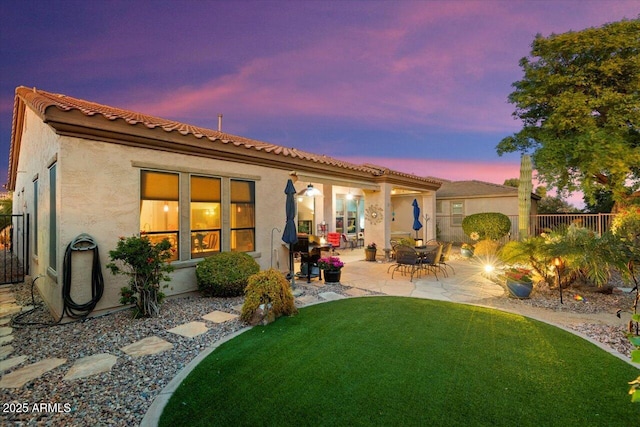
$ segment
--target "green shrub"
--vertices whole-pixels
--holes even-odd
[[[249,279],[245,294],[245,301],[242,310],[241,319],[252,324],[259,323],[261,319],[254,318],[262,304],[265,308],[260,317],[266,317],[271,316],[275,318],[285,315],[292,315],[297,313],[289,283],[280,271],[270,269],[253,275]]]
[[[614,217],[611,230],[625,245],[629,252],[628,256],[636,260],[640,260],[640,206],[630,206],[620,211],[615,217]]]
[[[462,226],[463,230],[467,236],[471,236],[473,234],[475,238],[472,240],[483,240],[487,239],[498,240],[505,236],[510,232],[511,226],[511,221],[507,216],[501,213],[480,213],[467,216],[463,219]]]
[[[474,251],[474,256],[495,256],[498,251],[500,246],[499,242],[494,240],[486,239],[480,241],[475,244]]]
[[[416,243],[415,239],[411,237],[402,237],[398,242],[399,245],[414,247],[415,247]]]
[[[239,296],[243,294],[249,277],[254,274],[258,273],[260,269],[258,263],[248,254],[241,252],[221,252],[205,259],[196,266],[196,277],[199,291],[208,296],[227,297]]]
[[[120,292],[121,296],[120,304],[136,304],[136,309],[133,317],[154,317],[158,315],[160,305],[165,295],[160,289],[163,281],[167,282],[171,280],[167,273],[173,272],[173,267],[167,262],[172,256],[171,244],[168,239],[164,239],[160,242],[154,244],[146,235],[141,236],[120,237],[117,244],[116,249],[109,251],[111,262],[106,265],[113,275],[120,274],[129,276],[128,287],[122,287]]]

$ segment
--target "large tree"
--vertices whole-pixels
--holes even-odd
[[[515,89],[509,96],[509,101],[516,106],[513,116],[523,121],[523,128],[517,133],[502,140],[497,147],[498,155],[518,151],[531,153],[538,179],[564,194],[581,189],[588,200],[593,200],[598,190],[610,191],[617,202],[626,204],[631,193],[640,187],[640,16],[634,20],[625,20],[577,32],[571,32],[544,37],[538,34],[533,42],[530,56],[521,59],[520,64],[524,72],[523,79],[512,84]]]

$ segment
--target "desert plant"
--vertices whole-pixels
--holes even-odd
[[[239,296],[243,294],[248,280],[250,276],[259,272],[260,268],[257,262],[248,254],[241,252],[222,252],[206,258],[196,266],[196,276],[198,288],[203,294],[208,296],[227,297]]]
[[[147,236],[120,237],[115,250],[109,252],[111,260],[107,267],[113,275],[120,274],[129,276],[129,282],[127,287],[122,287],[120,292],[121,296],[120,303],[125,304],[135,304],[136,308],[133,317],[154,317],[158,315],[160,305],[164,297],[164,293],[160,290],[162,282],[171,280],[167,273],[173,271],[173,267],[166,261],[172,256],[170,240],[165,239],[158,243],[153,244]]]
[[[552,284],[555,280],[555,271],[550,267],[554,258],[558,257],[562,258],[564,265],[561,287],[566,287],[581,277],[599,286],[603,286],[607,283],[612,271],[616,269],[622,273],[624,278],[628,279],[624,249],[618,239],[610,233],[606,233],[600,238],[588,229],[573,224],[567,228],[525,239],[519,242],[513,241],[507,243],[498,253],[499,258],[506,263],[522,263],[530,265],[535,272],[544,278],[546,282]]]
[[[498,240],[505,236],[509,233],[511,226],[511,222],[507,215],[500,213],[496,213],[488,212],[486,213],[479,213],[470,215],[465,217],[462,222],[462,226],[463,230],[468,237],[474,234],[474,238],[477,234],[478,239],[473,240],[486,240],[484,239]]]
[[[241,314],[241,319],[247,322],[253,323],[257,323],[262,319],[256,319],[256,313],[260,310],[262,310],[261,318],[272,316],[274,318],[284,315],[294,315],[297,311],[289,283],[280,271],[272,269],[260,272],[249,277],[245,293],[245,300]]]
[[[529,155],[524,154],[521,158],[520,176],[518,188],[519,213],[518,218],[519,236],[521,240],[529,236],[529,228],[531,205],[532,179],[532,169],[531,160]]]

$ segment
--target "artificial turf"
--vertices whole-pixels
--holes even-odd
[[[159,426],[236,425],[294,426],[420,425],[457,426],[481,425],[504,426],[639,426],[640,405],[631,403],[627,383],[638,376],[637,369],[585,340],[555,327],[521,316],[485,308],[412,298],[377,297],[344,300],[302,308],[297,316],[282,318],[265,327],[256,327],[223,344],[198,365],[178,388],[165,408]]]

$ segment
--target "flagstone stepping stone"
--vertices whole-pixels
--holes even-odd
[[[151,336],[138,341],[122,348],[120,350],[133,357],[137,357],[159,353],[173,348],[172,344],[156,336]]]
[[[2,293],[4,294],[0,294],[0,304],[9,303],[15,303],[16,301],[14,295],[12,294]]]
[[[232,308],[233,310],[238,312],[242,312],[243,304],[237,304],[239,305],[232,306]]]
[[[22,363],[27,360],[27,356],[16,356],[9,359],[4,360],[0,361],[0,372],[3,372],[9,369]]]
[[[0,326],[3,326],[9,324],[11,320],[11,317],[9,316],[5,317],[0,318]]]
[[[117,357],[107,353],[102,353],[85,357],[77,360],[67,373],[63,379],[67,381],[110,371],[113,366],[117,361]]]
[[[191,338],[195,337],[208,331],[208,329],[204,322],[196,322],[194,321],[180,325],[174,328],[168,330],[168,332]]]
[[[357,288],[349,288],[344,292],[351,296],[357,297],[360,296],[367,295],[367,291]]]
[[[17,388],[21,387],[28,382],[39,377],[45,373],[54,369],[62,364],[66,363],[66,359],[58,358],[49,358],[26,366],[3,376],[0,380],[0,388]]]
[[[339,294],[335,292],[322,292],[324,293],[319,293],[318,296],[325,300],[329,301],[333,301],[342,299],[347,298],[343,295]]]
[[[14,303],[9,303],[11,304],[2,304],[0,307],[0,317],[2,317],[9,316],[13,314],[18,313],[21,311],[22,307]]]
[[[13,346],[9,345],[2,345],[4,346],[0,346],[0,360],[6,359],[14,350]]]
[[[207,314],[202,317],[206,320],[216,323],[222,323],[226,321],[237,319],[238,315],[225,312],[216,310]]]
[[[5,345],[13,341],[14,337],[13,335],[7,335],[5,336],[0,336],[0,345]]]
[[[300,305],[305,305],[319,301],[317,300],[319,299],[314,296],[310,295],[306,295],[295,299],[295,302],[299,304]]]
[[[13,328],[11,327],[3,326],[5,327],[0,327],[0,337],[6,336],[11,334],[13,332]]]

